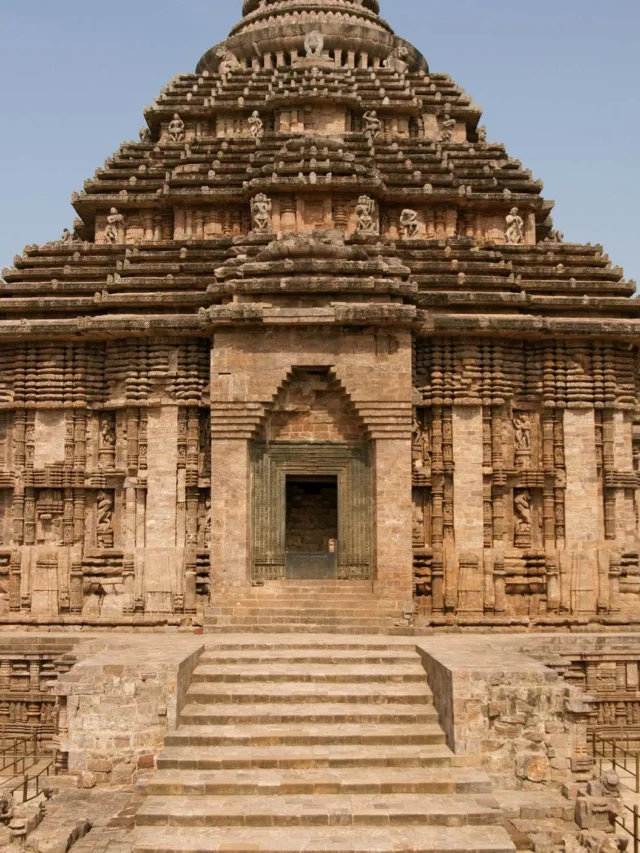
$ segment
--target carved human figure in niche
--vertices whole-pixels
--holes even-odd
[[[185,138],[185,125],[179,114],[175,113],[172,120],[169,124],[168,129],[169,136],[172,142],[177,143],[183,142]]]
[[[423,506],[414,502],[413,505],[412,528],[412,535],[414,544],[423,545],[425,536],[424,523],[425,519]]]
[[[356,207],[357,221],[357,232],[363,234],[377,234],[378,230],[375,214],[375,201],[367,196],[361,196]]]
[[[408,69],[408,64],[406,60],[409,55],[408,47],[401,45],[392,51],[390,55],[383,61],[383,66],[398,73],[405,73]]]
[[[382,123],[375,110],[370,110],[364,113],[363,118],[365,125],[365,133],[369,134],[374,139],[380,137],[382,130]]]
[[[419,229],[418,213],[414,210],[406,209],[402,211],[400,219],[401,234],[403,239],[407,240],[417,238]]]
[[[452,118],[447,112],[442,123],[441,141],[446,142],[450,142],[453,140],[454,134],[457,124],[456,120]]]
[[[108,244],[117,244],[120,240],[120,230],[124,225],[124,216],[120,214],[116,207],[110,209],[110,213],[107,218],[107,224],[105,230],[105,239]]]
[[[321,58],[323,53],[324,45],[324,38],[321,32],[317,31],[312,31],[305,37],[304,45],[307,57],[312,58]]]
[[[530,536],[532,528],[532,519],[531,498],[529,490],[523,490],[515,494],[514,499],[515,521],[516,533],[523,536]]]
[[[108,415],[102,415],[100,422],[100,436],[101,448],[106,449],[111,449],[115,447],[116,442],[115,429],[111,417]]]
[[[251,135],[255,139],[261,138],[264,134],[264,123],[261,118],[258,111],[254,110],[248,120]]]
[[[270,233],[272,229],[271,217],[272,209],[272,202],[265,194],[261,193],[254,197],[251,201],[252,228],[255,233],[262,234]]]
[[[524,232],[524,221],[519,214],[519,209],[515,206],[506,217],[506,242],[512,245],[523,244],[525,235]]]
[[[232,71],[238,70],[241,66],[241,64],[235,55],[225,47],[221,47],[216,51],[216,55],[220,60],[218,70],[221,75],[225,75]]]
[[[483,125],[478,127],[477,132],[477,137],[480,144],[487,144],[487,127]]]
[[[212,515],[212,505],[210,496],[207,496],[205,503],[205,512],[204,535],[204,546],[209,547],[211,543]]]
[[[99,535],[109,534],[113,532],[113,498],[109,492],[102,490],[98,492],[96,503],[97,511],[97,531]]]
[[[531,451],[531,421],[529,413],[525,412],[516,412],[513,419],[515,434],[515,448],[516,452]]]

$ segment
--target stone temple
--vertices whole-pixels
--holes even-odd
[[[77,218],[59,241],[27,247],[3,273],[0,307],[0,628],[0,731],[37,732],[42,743],[57,746],[57,771],[84,784],[125,783],[156,766],[133,840],[76,849],[163,853],[219,850],[397,851],[514,850],[503,820],[517,843],[545,830],[552,850],[616,850],[577,832],[610,830],[612,782],[593,782],[596,735],[640,734],[640,644],[629,631],[640,626],[639,504],[640,500],[640,307],[630,283],[597,245],[565,243],[538,180],[491,138],[472,99],[383,21],[377,0],[245,0],[241,22],[199,61],[195,73],[178,75],[146,109],[139,141],[126,142],[72,198]],[[382,832],[370,800],[387,791]],[[345,826],[332,841],[302,827]],[[304,800],[319,793],[345,796],[340,805]],[[255,814],[234,800],[259,792]],[[575,816],[571,843],[557,827]],[[275,806],[274,788],[299,800]],[[271,775],[251,783],[245,766]]]

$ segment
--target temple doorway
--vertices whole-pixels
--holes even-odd
[[[290,579],[307,580],[336,578],[338,563],[338,476],[306,475],[295,474],[286,476],[285,550],[286,554],[286,577]]]

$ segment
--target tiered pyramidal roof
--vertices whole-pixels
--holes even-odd
[[[245,0],[241,22],[200,60],[195,73],[176,76],[144,112],[146,122],[138,141],[125,142],[72,199],[78,218],[61,240],[42,246],[28,246],[3,273],[0,341],[41,333],[56,337],[159,332],[202,335],[219,324],[284,322],[385,322],[402,315],[425,333],[499,333],[536,336],[543,332],[628,338],[636,333],[638,302],[631,298],[636,286],[608,261],[600,246],[565,244],[551,222],[552,203],[542,198],[542,184],[487,135],[478,106],[446,74],[431,72],[422,54],[396,34],[380,16],[378,0]]]

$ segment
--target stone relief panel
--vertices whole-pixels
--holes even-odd
[[[101,344],[2,348],[0,356],[12,369],[3,379],[0,419],[0,612],[20,612],[31,618],[80,615],[89,622],[109,620],[116,623],[146,611],[145,591],[149,583],[172,588],[171,613],[198,612],[209,589],[210,487],[209,343],[202,341],[165,341],[143,340]],[[166,561],[168,577],[153,577],[147,556],[149,524],[148,483],[153,474],[154,489],[173,490],[184,511]],[[169,431],[165,457],[176,460],[174,471],[161,460],[149,460],[149,413],[166,410],[170,419],[184,415],[185,431],[172,447]]]
[[[446,340],[417,341],[414,368],[414,390],[422,404],[415,407],[413,448],[414,470],[414,573],[419,612],[433,620],[463,610],[462,601],[470,601],[466,586],[475,575],[474,601],[479,623],[500,618],[543,621],[569,619],[580,613],[614,614],[634,606],[632,598],[640,589],[637,494],[638,442],[634,430],[633,353],[616,346],[486,340],[460,341]],[[446,412],[459,406],[474,412],[473,418],[482,418],[482,468],[477,497],[466,493],[464,512],[483,514],[483,547],[467,550],[449,523],[456,493],[457,464],[467,465],[464,445],[453,447],[451,484],[447,486],[446,462],[442,486],[437,473],[441,431],[443,460],[448,450]],[[444,574],[445,601],[436,599],[436,585]],[[587,508],[590,514],[588,523],[579,517]],[[482,607],[476,608],[482,588]]]

